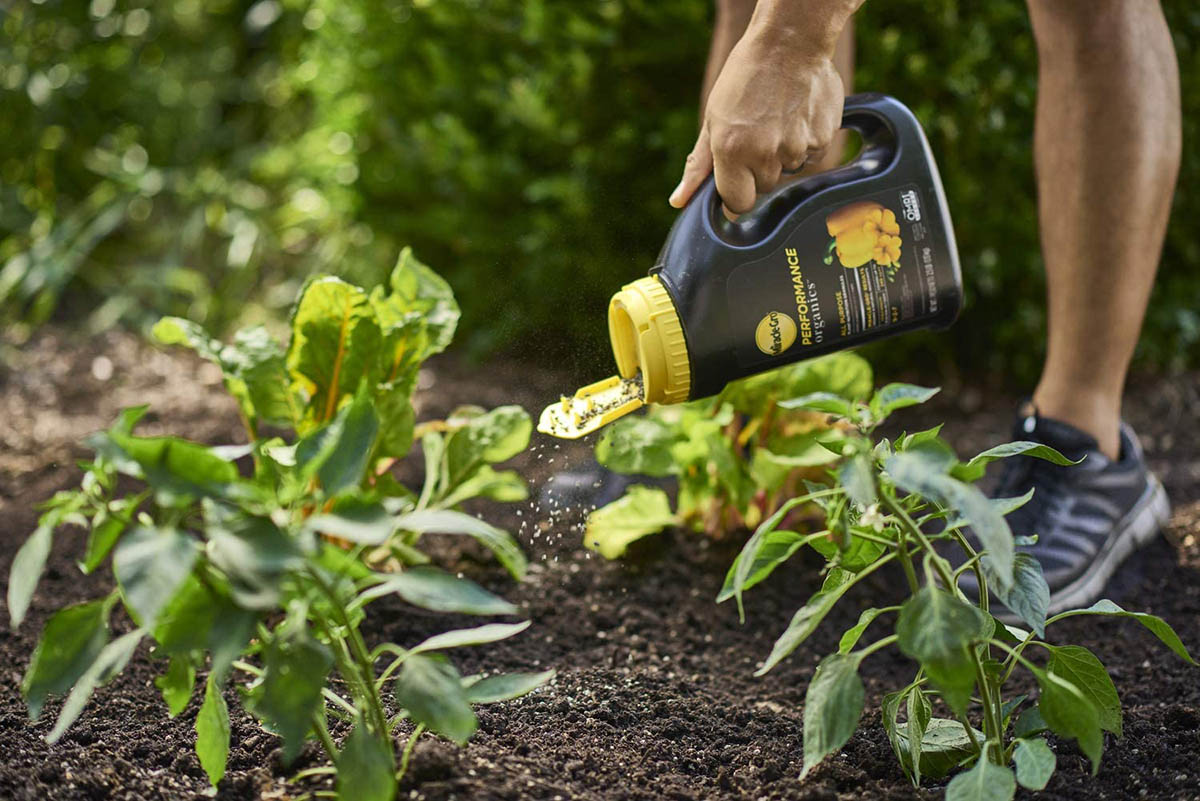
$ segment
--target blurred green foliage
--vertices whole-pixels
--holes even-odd
[[[465,342],[477,353],[513,348],[542,361],[570,353],[589,370],[608,368],[604,309],[611,292],[649,267],[674,216],[664,200],[692,143],[712,7],[704,0],[602,0],[576,4],[542,0],[184,0],[162,4],[143,0],[19,0],[0,13],[0,103],[10,134],[0,139],[0,322],[18,333],[54,314],[96,328],[179,313],[216,330],[273,316],[290,303],[303,276],[319,270],[369,284],[381,280],[404,242],[449,278],[463,306]],[[961,251],[969,303],[952,335],[920,335],[893,342],[873,354],[893,364],[963,365],[1028,377],[1038,368],[1045,320],[1030,148],[1037,59],[1023,3],[964,4],[956,0],[892,0],[866,4],[858,19],[858,88],[889,92],[911,105],[925,124],[945,180]],[[1200,156],[1192,145],[1200,131],[1200,10],[1187,0],[1165,0],[1184,80],[1185,162],[1159,283],[1147,319],[1141,354],[1146,365],[1196,364],[1200,350],[1200,247],[1189,223],[1200,211]]]

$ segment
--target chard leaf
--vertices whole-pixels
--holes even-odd
[[[286,365],[295,383],[310,400],[297,431],[303,434],[334,418],[344,398],[353,396],[364,381],[372,386],[383,378],[376,361],[381,345],[382,335],[374,308],[363,290],[336,277],[320,276],[309,281],[304,287],[292,313],[292,337],[286,357]]]
[[[212,787],[216,787],[225,774],[230,744],[230,724],[227,705],[214,676],[210,674],[205,683],[204,699],[195,723],[197,756],[209,780]]]
[[[808,638],[836,603],[854,583],[856,574],[836,567],[830,570],[823,583],[822,588],[811,597],[808,602],[795,613],[787,628],[776,641],[770,654],[761,667],[755,672],[756,676],[764,675]]]
[[[11,628],[15,630],[19,627],[26,614],[50,553],[56,519],[42,521],[17,552],[10,569],[7,599]]]
[[[794,398],[818,392],[824,392],[852,401],[862,399],[869,395],[873,387],[872,369],[866,360],[854,353],[841,352],[791,364],[781,368],[733,382],[721,393],[721,400],[731,404],[736,411],[754,417],[763,417],[770,402],[785,398]]]
[[[968,649],[972,643],[990,636],[992,629],[991,620],[977,608],[940,589],[926,586],[902,605],[896,627],[900,650],[923,665],[931,682],[941,693],[952,709],[960,712],[965,711],[975,680],[975,673]]]
[[[492,464],[507,460],[524,450],[528,445],[532,430],[532,422],[527,412],[519,406],[510,405],[496,408],[469,418],[464,426],[450,434],[445,443],[445,457],[447,482],[441,491],[448,492],[472,476],[482,464]]]
[[[113,570],[126,605],[134,619],[143,627],[152,628],[160,612],[171,600],[190,573],[199,553],[196,542],[187,534],[177,529],[159,529],[140,526],[132,530],[117,547],[113,556]]]
[[[620,499],[590,513],[587,520],[584,541],[587,548],[597,551],[608,559],[615,559],[623,555],[630,544],[641,538],[657,533],[670,526],[678,524],[678,518],[671,511],[668,496],[663,490],[633,484]]]
[[[530,625],[530,620],[512,624],[494,623],[468,629],[463,629],[446,632],[430,637],[411,649],[408,653],[413,654],[450,648],[487,644],[509,638],[527,629]]]
[[[305,629],[289,621],[282,625],[267,642],[263,653],[264,673],[261,681],[247,692],[247,703],[250,710],[283,738],[283,761],[289,765],[298,755],[312,724],[313,715],[323,708],[322,691],[333,659],[324,645],[311,637]]]
[[[379,420],[378,449],[378,456],[401,459],[411,450],[414,436],[415,414],[412,399],[415,386],[416,370],[414,369],[394,381],[377,385],[373,394],[373,409]]]
[[[646,475],[660,477],[676,474],[678,467],[671,450],[681,436],[673,426],[653,415],[622,418],[606,427],[595,447],[595,455],[600,464],[616,472],[629,475]]]
[[[439,533],[470,536],[491,551],[515,579],[523,579],[528,563],[515,539],[507,532],[471,515],[452,510],[438,510],[424,509],[401,515],[393,519],[397,529],[423,533]]]
[[[1056,767],[1056,756],[1042,737],[1033,739],[1018,739],[1013,755],[1016,771],[1016,780],[1022,787],[1035,792],[1044,790]]]
[[[1140,623],[1155,635],[1177,655],[1192,665],[1198,665],[1171,626],[1160,617],[1146,613],[1127,611],[1108,599],[1102,599],[1086,609],[1067,611],[1054,616],[1048,623],[1083,614],[1118,617],[1133,619]]]
[[[1097,657],[1084,647],[1069,645],[1065,646],[1049,646],[1051,656],[1046,668],[1048,672],[1069,682],[1088,698],[1096,708],[1100,727],[1120,737],[1122,733],[1122,715],[1120,701],[1117,691],[1106,669]]]
[[[22,688],[31,720],[37,720],[47,697],[64,693],[72,687],[96,660],[108,641],[108,627],[107,620],[112,604],[112,598],[69,606],[60,610],[50,617],[43,630],[23,679]]]
[[[375,413],[370,396],[364,391],[360,391],[351,402],[338,411],[331,422],[302,438],[296,447],[296,459],[303,478],[317,477],[326,496],[331,497],[348,488],[359,486],[366,472],[379,427],[379,421]]]
[[[821,412],[836,415],[843,418],[852,418],[854,414],[854,406],[853,402],[831,392],[817,391],[780,401],[778,404],[781,408],[791,410],[805,410]]]
[[[385,301],[392,309],[418,313],[426,333],[427,345],[416,357],[420,360],[444,350],[452,340],[461,314],[450,286],[443,278],[416,258],[410,247],[405,247],[401,252],[389,280],[390,293]]]
[[[442,500],[441,504],[447,507],[453,507],[467,500],[478,497],[500,502],[515,502],[525,500],[529,493],[528,486],[523,478],[514,470],[497,471],[487,464],[480,466],[470,478],[460,484]]]
[[[990,561],[995,582],[995,588],[998,593],[1008,593],[1014,579],[1014,545],[1011,532],[1004,518],[981,491],[933,469],[928,457],[913,450],[894,454],[887,462],[887,471],[897,485],[906,491],[918,494],[956,512],[971,525],[974,532],[986,550],[985,561]]]
[[[865,689],[857,670],[862,658],[852,654],[831,654],[821,661],[807,689],[804,708],[803,761],[801,780],[825,757],[839,750],[850,738],[856,729],[863,710]]]
[[[940,388],[928,388],[902,383],[889,383],[877,391],[871,399],[869,404],[871,415],[875,422],[880,422],[896,410],[923,403],[927,401],[940,391]]]
[[[980,758],[971,769],[954,777],[946,787],[945,801],[1011,801],[1016,792],[1016,781],[1010,768],[998,766],[985,758]]]
[[[484,678],[467,686],[465,692],[468,702],[472,704],[487,704],[511,700],[524,695],[545,684],[556,676],[554,669],[537,673],[520,673],[502,674]]]
[[[175,655],[170,659],[167,672],[154,680],[155,686],[159,688],[168,707],[169,717],[174,718],[184,710],[190,700],[196,677],[195,670],[190,659],[185,655]]]
[[[424,654],[416,654],[406,659],[395,683],[396,701],[408,712],[411,719],[461,745],[466,743],[479,725],[464,692],[463,680],[455,668],[442,658]]]
[[[80,715],[96,688],[106,683],[122,671],[128,662],[144,635],[144,629],[135,629],[110,642],[100,650],[94,661],[76,681],[61,709],[54,726],[44,739],[51,745],[57,742]]]
[[[393,801],[396,794],[396,778],[393,753],[389,739],[381,734],[371,732],[359,716],[336,759],[337,769],[337,798],[359,801]]]
[[[395,593],[408,603],[431,611],[483,615],[503,615],[516,614],[518,609],[510,603],[466,579],[457,577],[432,567],[414,567],[386,577],[379,583],[361,592],[356,602],[357,607],[363,605],[376,598]]]

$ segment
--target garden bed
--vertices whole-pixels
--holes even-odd
[[[528,579],[517,587],[484,552],[443,542],[439,559],[516,602],[534,623],[526,635],[460,655],[462,671],[558,669],[555,682],[525,698],[479,710],[480,731],[463,750],[428,734],[418,745],[400,797],[581,799],[636,798],[934,798],[936,787],[915,791],[903,777],[878,722],[878,700],[911,670],[898,653],[883,651],[863,664],[869,698],[865,726],[844,749],[799,783],[803,694],[818,657],[834,649],[837,636],[864,606],[892,597],[898,576],[883,571],[841,603],[814,637],[763,679],[751,675],[795,609],[819,586],[815,559],[807,573],[790,564],[747,596],[747,624],[739,625],[734,607],[712,603],[740,543],[735,535],[716,543],[679,533],[647,541],[624,563],[608,563],[581,549],[578,512],[538,503],[537,491],[557,470],[587,462],[588,445],[556,443],[535,434],[534,446],[515,461],[536,488],[529,503],[489,506],[488,519],[517,533],[532,563]],[[144,433],[169,432],[217,444],[242,436],[232,401],[220,390],[218,373],[184,354],[160,352],[125,334],[83,341],[49,330],[24,347],[0,384],[0,582],[6,582],[11,556],[35,523],[34,504],[79,481],[80,437],[109,423],[121,406],[151,403]],[[112,584],[111,574],[81,576],[72,563],[85,533],[68,527],[59,538],[24,627],[0,634],[0,799],[173,799],[204,795],[208,783],[191,746],[198,699],[172,721],[152,680],[162,668],[142,651],[114,682],[99,690],[79,721],[55,747],[42,742],[57,709],[29,725],[18,687],[39,629],[52,609],[99,594]],[[1064,622],[1050,636],[1092,649],[1109,667],[1126,708],[1125,738],[1108,746],[1097,778],[1073,744],[1054,740],[1060,768],[1041,797],[1069,799],[1200,799],[1200,672],[1171,657],[1139,626],[1085,617]],[[1164,616],[1195,653],[1200,647],[1200,375],[1134,382],[1128,413],[1176,507],[1169,536],[1130,561],[1108,592],[1120,605]],[[470,369],[446,357],[433,360],[419,391],[419,417],[435,416],[460,403],[522,403],[532,411],[571,385],[563,376],[502,363]],[[279,764],[278,741],[232,703],[233,747],[218,799],[294,798],[324,785],[286,782],[294,769],[319,763],[314,747],[289,771]],[[1007,438],[1014,397],[953,392],[896,419],[913,429],[946,418],[946,435],[965,454]],[[446,627],[444,617],[381,601],[363,630],[369,638],[411,642]]]

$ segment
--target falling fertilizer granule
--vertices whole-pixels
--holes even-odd
[[[611,377],[579,389],[572,398],[563,396],[559,402],[550,405],[542,413],[537,427],[540,432],[564,439],[577,439],[598,429],[610,422],[643,406],[645,402],[642,376],[639,372],[630,378]]]

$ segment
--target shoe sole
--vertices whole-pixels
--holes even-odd
[[[1170,505],[1163,486],[1154,476],[1150,476],[1147,489],[1117,526],[1118,533],[1107,541],[1091,566],[1085,573],[1063,588],[1051,594],[1048,617],[1068,610],[1088,607],[1101,597],[1108,582],[1119,566],[1134,553],[1152,543],[1170,518]]]

